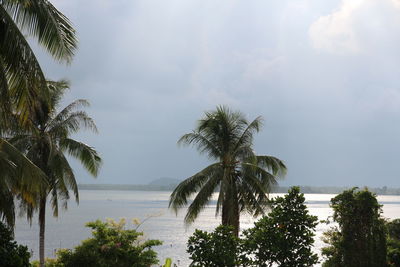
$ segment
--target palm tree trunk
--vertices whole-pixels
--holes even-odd
[[[222,212],[222,224],[225,225],[229,225],[233,227],[235,236],[238,237],[239,233],[240,221],[239,206],[237,194],[236,186],[234,183],[230,183],[228,191],[227,189],[227,193],[225,196],[226,199],[223,201]]]
[[[45,238],[45,224],[46,204],[46,198],[42,198],[40,199],[39,214],[39,229],[40,227],[39,234],[39,253],[40,263],[40,267],[44,267],[45,261],[44,263],[45,258],[44,254]]]
[[[238,210],[238,206],[236,205],[231,206],[229,205],[223,205],[222,210],[222,225],[229,225],[233,227],[235,236],[238,237],[239,233],[240,225],[240,216]]]

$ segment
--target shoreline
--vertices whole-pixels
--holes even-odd
[[[101,190],[110,191],[114,190],[123,191],[152,191],[169,192],[174,190],[177,184],[163,185],[147,185],[125,184],[78,184],[79,190]],[[321,186],[299,186],[302,193],[307,194],[338,194],[353,187]],[[378,195],[400,195],[400,188],[390,188],[385,186],[381,188],[377,187],[359,186],[353,186],[360,188],[360,189],[367,188],[372,192]],[[270,193],[286,193],[291,186],[276,186]]]

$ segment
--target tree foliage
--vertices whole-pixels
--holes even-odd
[[[244,240],[243,245],[248,264],[252,266],[275,266],[274,265],[285,267],[312,266],[318,262],[318,256],[312,250],[314,233],[317,222],[317,217],[310,215],[305,204],[305,199],[303,194],[301,194],[298,187],[292,187],[284,197],[277,197],[271,201],[271,212],[256,222],[254,227],[244,231]]]
[[[45,76],[35,55],[26,38],[26,36],[32,37],[53,56],[54,59],[66,62],[70,62],[77,47],[77,41],[75,32],[69,20],[47,0],[0,0],[0,100],[3,107],[11,107],[17,110],[20,115],[26,120],[28,115],[36,106],[38,98],[47,98],[46,83]]]
[[[331,200],[331,206],[334,212],[333,217],[333,221],[337,223],[337,227],[331,228],[325,235],[324,242],[330,245],[322,249],[322,253],[326,260],[323,265],[327,267],[345,266],[360,267],[382,267],[387,265],[386,260],[386,234],[385,223],[381,216],[381,206],[379,205],[375,195],[367,190],[363,190],[359,191],[355,188],[345,191]]]
[[[18,245],[16,241],[13,240],[13,235],[11,229],[4,224],[0,222],[0,266],[15,267],[30,267],[29,261],[30,255],[26,246]]]
[[[400,219],[396,219],[386,223],[388,233],[387,244],[388,265],[392,267],[400,267]]]
[[[75,32],[69,20],[47,0],[0,0],[0,140],[0,219],[4,220],[8,225],[13,226],[15,218],[14,209],[14,194],[18,193],[23,200],[33,205],[37,204],[32,194],[37,192],[38,186],[42,185],[45,177],[44,173],[28,159],[20,153],[16,153],[16,149],[5,140],[10,132],[10,118],[14,117],[11,113],[18,114],[19,123],[25,127],[32,113],[40,107],[40,100],[48,100],[49,93],[44,74],[38,61],[26,37],[31,37],[47,50],[51,56],[58,61],[65,62],[70,62],[77,47],[77,40]]]
[[[108,219],[107,223],[99,220],[87,224],[92,230],[93,237],[83,241],[82,244],[76,247],[72,250],[61,250],[57,252],[58,257],[57,262],[60,266],[67,267],[85,266],[86,267],[107,267],[111,266],[126,267],[147,267],[158,263],[156,252],[151,248],[163,243],[158,240],[142,240],[142,233],[132,229],[125,229],[125,220],[122,219],[119,223]]]
[[[21,204],[22,211],[26,213],[28,219],[31,220],[35,212],[39,212],[39,220],[40,236],[39,255],[42,266],[44,259],[45,213],[48,197],[50,201],[54,217],[58,216],[60,201],[64,208],[67,208],[67,202],[72,191],[77,202],[79,199],[79,193],[75,175],[66,155],[69,155],[77,159],[90,174],[97,176],[101,163],[101,159],[96,150],[92,147],[82,142],[75,140],[71,136],[83,128],[97,132],[96,126],[92,118],[84,111],[80,109],[90,104],[85,100],[76,100],[59,111],[59,105],[65,92],[70,87],[66,81],[48,81],[46,86],[49,88],[49,100],[40,100],[40,107],[30,114],[28,127],[22,127],[11,136],[9,142],[22,152],[25,156],[41,169],[46,176],[45,183],[41,186],[40,191],[36,194],[34,203],[40,203],[32,206],[32,202],[22,201]]]
[[[178,209],[187,205],[191,195],[198,193],[189,206],[185,219],[185,223],[192,223],[210,200],[214,192],[218,189],[219,193],[217,202],[216,215],[222,212],[222,225],[233,225],[235,234],[239,234],[239,220],[241,212],[247,212],[254,216],[263,214],[268,204],[268,194],[278,178],[284,175],[286,167],[282,161],[272,156],[259,156],[254,153],[253,146],[253,135],[261,129],[262,121],[261,117],[256,118],[253,122],[248,122],[242,113],[232,111],[225,107],[218,107],[214,111],[206,112],[204,118],[199,121],[195,130],[191,133],[183,135],[178,142],[187,145],[194,145],[200,152],[205,154],[217,163],[212,164],[180,183],[171,194],[169,206],[177,212]]]
[[[273,266],[293,267],[304,266],[312,266],[318,262],[318,257],[312,250],[314,233],[317,222],[316,216],[309,215],[305,202],[304,194],[300,194],[298,186],[290,189],[287,195],[271,200],[271,212],[255,223],[254,227],[244,231],[241,238],[237,238],[231,228],[226,226],[220,226],[216,228],[214,232],[210,233],[198,230],[189,238],[188,245],[188,251],[193,262],[191,266],[199,267],[208,266],[250,266],[254,267]]]
[[[193,235],[189,238],[187,251],[190,255],[190,259],[192,260],[191,267],[216,267],[223,266],[230,267],[237,266],[239,254],[239,239],[234,234],[233,227],[229,226],[219,225],[214,231],[210,233],[196,229]]]

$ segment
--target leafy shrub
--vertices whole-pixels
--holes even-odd
[[[220,225],[216,228],[214,232],[209,233],[205,231],[195,230],[194,234],[189,238],[187,251],[190,255],[192,262],[190,266],[195,267],[214,267],[225,266],[227,267],[236,266],[237,262],[239,238],[235,237],[233,227]]]
[[[394,267],[400,267],[400,219],[396,219],[392,221],[391,221],[386,224],[387,228],[388,235],[387,242],[387,253],[388,265]]]
[[[56,259],[50,258],[49,258],[45,258],[45,267],[63,267],[65,266]],[[40,266],[40,262],[37,260],[32,262],[31,263],[31,267],[38,267]]]
[[[125,220],[122,219],[119,223],[111,220],[104,222],[98,220],[87,224],[87,226],[93,229],[92,233],[93,237],[83,241],[82,244],[76,247],[72,250],[64,249],[57,252],[58,257],[57,262],[65,267],[107,267],[111,266],[128,267],[147,267],[158,263],[156,252],[150,248],[163,244],[158,240],[150,240],[142,241],[142,233],[135,230],[129,230],[125,229]]]
[[[381,206],[379,205],[375,195],[367,190],[358,191],[355,188],[345,191],[331,200],[331,207],[334,209],[333,220],[339,225],[326,232],[324,242],[330,246],[322,249],[322,255],[327,259],[323,264],[324,267],[348,266],[357,267],[382,267],[387,266],[386,257],[387,253],[385,221],[381,218]]]
[[[26,267],[30,266],[29,260],[30,256],[27,247],[22,245],[18,245],[16,241],[14,241],[13,234],[10,228],[9,228],[4,224],[0,222],[0,266],[15,267]]]
[[[300,194],[299,187],[294,187],[283,197],[279,197],[271,201],[271,212],[256,223],[254,227],[247,230],[243,231],[243,237],[239,239],[234,234],[232,228],[225,226],[220,226],[216,228],[214,232],[210,233],[198,230],[189,238],[187,250],[191,256],[192,262],[191,266],[199,267],[208,266],[290,266],[312,266],[318,262],[318,256],[311,251],[314,240],[314,231],[317,224],[317,217],[309,215],[305,202],[304,194]]]
[[[288,266],[312,266],[318,262],[318,256],[312,252],[314,232],[317,224],[317,217],[309,214],[305,202],[304,195],[300,193],[299,187],[292,187],[284,197],[277,197],[271,201],[271,212],[256,222],[254,227],[247,230],[243,231],[244,238],[243,243],[242,252],[245,258],[243,261],[248,266],[272,266],[276,265],[281,267]]]

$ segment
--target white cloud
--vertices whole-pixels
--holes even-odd
[[[400,0],[392,0],[392,2],[395,6],[396,8],[400,8]]]
[[[398,28],[400,24],[399,16],[400,18],[400,0],[342,0],[340,7],[332,12],[331,14],[319,17],[309,28],[309,36],[313,47],[317,50],[340,54],[364,52],[371,42],[388,42],[387,38],[392,38],[393,34],[398,34],[389,31],[394,27]],[[370,37],[376,37],[375,41]]]

